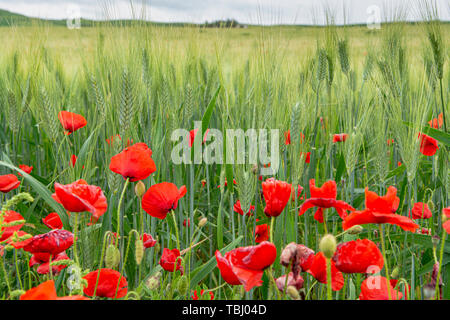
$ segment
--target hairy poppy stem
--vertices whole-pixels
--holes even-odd
[[[382,253],[384,261],[385,270],[386,272],[387,286],[388,296],[389,300],[392,300],[390,286],[390,277],[388,265],[388,262],[386,258],[386,250],[383,231],[381,224],[379,224],[380,238],[381,243],[382,247]]]
[[[272,282],[273,282],[274,290],[276,291],[277,299],[279,300],[280,298],[279,291],[277,288],[275,279],[273,275],[273,265],[270,265],[269,270],[269,276]],[[271,217],[270,230],[270,237],[269,239],[272,244],[273,242],[273,227],[275,219],[275,217],[273,216]]]
[[[173,210],[171,211],[174,223],[175,233],[176,231],[177,247],[179,249],[181,249],[180,244],[179,233],[177,225],[177,223],[175,215],[175,211]]]
[[[444,255],[445,242],[447,234],[444,228],[441,242],[440,255],[439,265],[438,272],[436,280],[436,284],[435,291],[436,300],[440,300],[440,289],[439,291],[440,276],[442,268],[443,257]]]
[[[118,245],[118,240],[120,236],[121,214],[121,208],[123,200],[127,187],[129,183],[129,178],[127,178],[122,191],[121,196],[119,200],[117,212],[117,229],[116,227],[117,232],[117,236],[118,238],[115,244],[117,249]]]
[[[327,279],[327,300],[332,300],[332,287],[331,270],[331,259],[327,258],[326,259]]]
[[[79,262],[77,252],[77,245],[76,247],[77,238],[78,220],[78,214],[75,214],[74,221],[74,234],[73,249],[74,259],[77,264],[79,264]]]

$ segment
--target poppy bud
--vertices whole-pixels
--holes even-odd
[[[143,242],[141,239],[137,239],[135,242],[135,256],[136,262],[139,266],[140,265],[144,255],[144,247]]]
[[[158,272],[155,276],[149,277],[146,283],[147,288],[150,290],[158,290],[160,285],[160,281],[159,279],[161,274]]]
[[[363,231],[363,227],[359,225],[356,225],[352,226],[349,230],[348,228],[347,233],[352,235],[356,235],[362,232]]]
[[[431,211],[433,211],[435,207],[433,201],[430,199],[427,203],[428,206]]]
[[[198,227],[201,228],[207,224],[208,220],[205,216],[204,218],[201,219],[198,224]]]
[[[182,296],[186,295],[188,287],[188,280],[186,276],[184,275],[178,280],[177,287],[178,291]]]
[[[135,186],[135,193],[138,198],[142,198],[142,197],[145,193],[146,192],[146,188],[143,182],[142,181],[138,181]]]
[[[319,246],[320,249],[324,254],[326,258],[331,259],[333,256],[336,250],[336,240],[334,236],[330,234],[326,234],[321,240]]]
[[[110,244],[107,248],[106,250],[105,259],[105,264],[106,268],[108,268],[113,269],[119,265],[120,261],[120,252],[114,245]]]
[[[398,278],[400,271],[399,267],[395,267],[392,272],[391,274],[391,278],[394,279]]]
[[[300,300],[300,296],[298,290],[293,286],[288,286],[286,292],[288,296],[294,300]]]

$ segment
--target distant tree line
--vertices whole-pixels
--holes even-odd
[[[241,24],[237,21],[233,19],[228,19],[226,20],[218,20],[211,22],[205,22],[204,25],[205,27],[210,28],[242,28],[246,27],[245,25]]]

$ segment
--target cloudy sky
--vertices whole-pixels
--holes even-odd
[[[65,19],[71,16],[80,15],[85,18],[95,19],[114,18],[127,18],[139,16],[144,1],[146,16],[153,21],[176,22],[193,22],[198,23],[222,19],[232,18],[244,23],[261,24],[300,24],[325,23],[324,7],[331,8],[336,14],[336,23],[344,23],[342,12],[346,12],[346,22],[353,23],[364,23],[378,14],[383,19],[392,13],[394,8],[402,7],[408,11],[408,20],[415,20],[418,15],[416,11],[412,9],[412,4],[420,0],[143,0],[133,0],[134,14],[129,0],[0,0],[0,8],[30,16],[54,19]],[[442,20],[450,21],[450,0],[435,0],[438,7],[439,15]],[[389,10],[390,14],[386,14]]]

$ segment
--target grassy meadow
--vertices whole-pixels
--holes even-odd
[[[328,299],[351,300],[369,298],[450,299],[450,245],[444,225],[448,219],[444,212],[449,205],[450,183],[449,158],[450,71],[449,62],[450,23],[427,22],[414,24],[400,22],[382,25],[380,30],[370,30],[364,26],[337,27],[255,26],[233,29],[131,25],[121,27],[107,26],[74,30],[42,24],[24,27],[0,27],[0,175],[16,174],[21,184],[15,189],[1,194],[0,236],[13,226],[5,220],[7,210],[14,210],[23,216],[21,232],[13,242],[28,241],[51,230],[42,220],[56,211],[65,229],[74,235],[75,243],[66,250],[67,258],[54,262],[42,273],[29,263],[33,253],[1,239],[0,298],[14,300],[46,281],[53,279],[58,297],[77,295],[106,300],[112,296],[88,293],[86,275],[101,268],[114,270],[127,280],[127,290],[120,299],[191,299],[195,291],[201,299],[322,300]],[[228,129],[279,129],[279,169],[273,177],[292,185],[293,200],[287,202],[276,218],[263,213],[269,200],[261,182],[272,176],[259,177],[258,170],[266,164],[174,164],[171,160],[173,129],[194,130],[194,121],[203,121],[202,134],[207,128]],[[275,281],[288,273],[299,262],[279,263],[283,250],[290,243],[302,244],[318,253],[330,249],[321,240],[327,233],[339,244],[366,238],[375,243],[384,263],[380,274],[392,282],[392,291],[380,289],[371,296],[363,288],[369,275],[363,272],[336,274],[331,264],[338,261],[326,255],[321,276],[305,266],[300,267],[303,283],[297,287],[290,282],[279,290]],[[411,218],[419,226],[407,232],[396,223],[367,222],[349,232],[343,229],[343,220],[332,207],[325,207],[323,224],[314,218],[314,208],[299,216],[299,210],[311,195],[310,179],[318,186],[331,179],[337,183],[337,197],[360,212],[367,208],[365,187],[383,197],[391,186],[396,187],[397,205],[390,214]],[[142,181],[146,188],[164,182],[186,187],[187,192],[163,220],[146,213],[135,190],[137,184],[110,170],[111,158],[129,146],[139,142],[147,143],[157,170]],[[261,224],[269,226],[268,239],[276,248],[276,259],[262,269],[257,284],[247,291],[243,285],[226,282],[217,266],[216,249],[223,255],[237,248],[256,245],[254,231]],[[56,183],[67,185],[79,179],[101,188],[107,200],[107,210],[94,222],[90,212],[72,212],[52,198]],[[88,124],[67,136],[57,116],[63,110],[82,115]],[[179,249],[184,273],[168,271],[160,262],[165,249]],[[416,203],[425,203],[433,215],[426,219],[413,219],[410,213]],[[432,155],[424,155],[419,131],[435,140],[438,147]],[[144,250],[139,239],[143,233],[151,234],[157,243]],[[254,205],[253,216],[240,215],[234,209],[237,199],[245,213]],[[342,276],[341,288],[332,291],[330,281]],[[442,114],[440,126],[432,127],[427,123]],[[333,142],[334,134],[347,133],[345,141]],[[18,168],[21,163],[34,167],[29,174]],[[286,144],[285,133],[290,130],[290,143]],[[303,187],[301,196],[296,197],[299,186]],[[200,290],[213,293],[200,296]],[[51,266],[69,266],[60,270]]]

